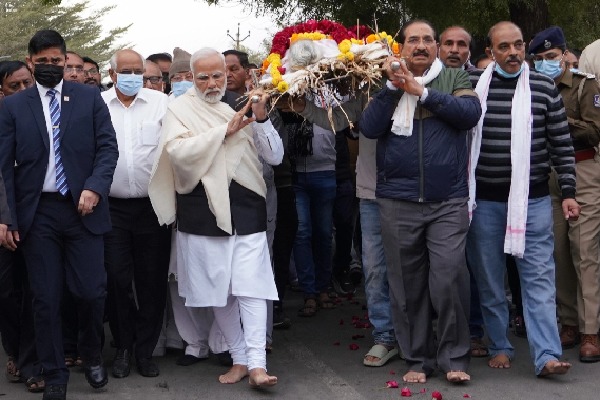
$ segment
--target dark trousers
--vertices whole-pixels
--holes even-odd
[[[274,234],[273,249],[273,259],[275,279],[279,300],[274,302],[274,307],[282,307],[282,303],[285,296],[286,286],[289,281],[289,268],[292,251],[298,225],[298,220],[295,201],[294,189],[290,186],[277,188],[277,209],[276,226]]]
[[[110,198],[109,203],[113,227],[112,231],[105,235],[105,263],[108,276],[108,311],[109,323],[117,348],[131,350],[135,342],[135,355],[137,359],[150,358],[158,340],[161,331],[166,300],[171,234],[169,227],[159,225],[149,198],[122,199]]]
[[[76,300],[78,317],[80,322],[80,353],[85,364],[96,364],[101,361],[100,344],[106,287],[106,273],[104,267],[104,244],[102,235],[95,235],[89,232],[82,223],[72,199],[63,199],[57,194],[42,194],[31,228],[22,245],[28,272],[33,299],[34,321],[37,353],[42,366],[46,385],[68,383],[69,372],[65,366],[61,322],[61,302],[65,283]]]
[[[351,255],[352,243],[356,218],[357,202],[355,191],[351,179],[338,181],[336,187],[336,196],[333,211],[333,221],[335,228],[335,248],[333,268],[333,273],[336,278],[341,279],[344,273],[346,273],[352,259]]]
[[[410,370],[431,374],[437,365],[444,373],[454,370],[467,371],[470,359],[470,343],[468,322],[469,304],[469,273],[466,266],[465,247],[469,222],[466,199],[455,199],[433,203],[421,203],[387,199],[378,199],[381,217],[382,235],[386,260],[393,320],[397,338]],[[437,350],[434,345],[432,323],[434,310],[438,317],[437,333],[438,343]]]
[[[508,283],[512,296],[512,303],[515,308],[515,316],[524,317],[520,280],[519,273],[516,263],[515,258],[511,256],[506,256],[507,277]]]
[[[33,319],[32,300],[25,264],[21,251],[12,252],[2,247],[0,251],[0,329],[3,347],[6,353],[16,359],[17,367],[24,379],[40,375],[41,371],[35,348],[35,339]]]

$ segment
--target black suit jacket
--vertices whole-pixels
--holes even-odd
[[[8,207],[5,190],[4,183],[2,175],[0,170],[0,224],[6,224],[6,225],[10,224],[10,213]]]
[[[117,140],[108,109],[97,88],[77,83],[63,81],[60,127],[61,143],[61,155],[68,186],[72,195],[74,205],[76,208],[83,189],[92,190],[100,195],[100,200],[93,213],[81,217],[82,223],[92,234],[103,234],[111,229],[107,198],[118,157]],[[42,191],[45,175],[49,160],[50,139],[47,129],[41,101],[37,85],[22,92],[6,97],[0,106],[0,167],[4,178],[8,204],[11,214],[10,230],[18,230],[23,240],[31,226]]]

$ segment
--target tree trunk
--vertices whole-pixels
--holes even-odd
[[[528,44],[535,34],[550,26],[549,17],[549,12],[547,0],[531,0],[527,1],[519,0],[510,0],[509,4],[510,20],[516,24],[521,28],[525,42]]]

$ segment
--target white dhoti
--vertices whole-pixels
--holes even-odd
[[[278,297],[271,266],[266,233],[262,232],[248,235],[238,235],[219,237],[212,237],[195,235],[177,231],[177,265],[179,294],[186,299],[186,307],[222,307],[226,306],[229,294],[238,297],[245,297],[277,301]]]
[[[207,237],[177,232],[177,268],[179,291],[180,296],[185,298],[186,307],[213,307],[215,319],[227,342],[234,364],[247,365],[249,369],[258,368],[266,368],[266,357],[265,353],[267,308],[265,300],[278,300],[271,264],[266,233],[220,237]],[[243,331],[240,323],[240,318],[244,326]]]

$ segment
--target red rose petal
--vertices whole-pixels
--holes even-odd
[[[443,399],[442,395],[439,391],[435,391],[433,392],[432,393],[432,400],[441,400]]]
[[[425,392],[426,394],[427,390],[426,388],[422,388],[420,391],[420,393],[424,394]]]
[[[340,346],[340,342],[338,341],[337,341],[332,344],[335,346]]]
[[[396,371],[390,370],[389,374],[391,375],[395,375],[396,373],[394,372]]]
[[[408,387],[405,387],[401,389],[401,397],[410,397],[413,395]]]
[[[470,395],[465,393],[463,396],[463,398],[471,398],[471,396]]]
[[[386,387],[389,388],[398,388],[399,386],[397,381],[393,380],[386,382]]]
[[[355,343],[351,343],[349,346],[349,349],[352,350],[357,350],[359,349],[359,345]]]

